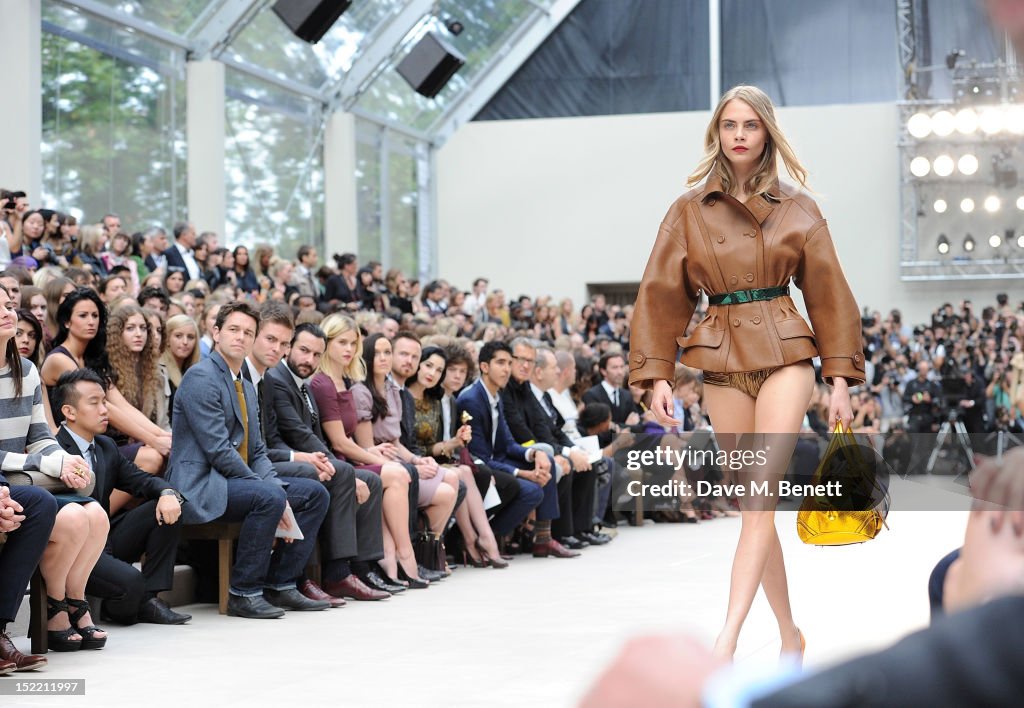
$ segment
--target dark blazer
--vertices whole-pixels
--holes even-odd
[[[151,273],[158,270],[159,266],[155,259],[154,259],[152,255],[148,255],[144,260],[144,263]]]
[[[265,480],[287,486],[275,473],[260,432],[256,391],[250,382],[244,381],[243,388],[248,416],[248,465],[237,451],[243,440],[243,421],[232,374],[223,357],[216,351],[187,370],[175,395],[172,433],[174,439],[165,479],[190,501],[183,508],[182,521],[187,524],[204,523],[222,516],[228,501],[227,478]]]
[[[168,273],[177,271],[185,274],[186,282],[189,278],[189,274],[188,269],[178,248],[173,244],[161,254],[167,259],[167,269]]]
[[[319,413],[315,399],[310,392],[310,401],[317,414],[315,424],[311,413],[293,379],[286,362],[282,360],[277,366],[266,371],[265,380],[273,391],[273,406],[276,419],[277,432],[284,446],[293,450],[308,452],[322,452],[330,459],[336,459],[325,439],[320,422]]]
[[[119,489],[146,500],[157,499],[163,490],[172,489],[171,485],[162,478],[148,474],[137,467],[134,463],[123,456],[112,439],[104,435],[99,435],[94,438],[95,473],[96,479],[95,490],[89,495],[94,499],[110,514],[110,496],[114,489]],[[71,454],[84,456],[78,445],[65,427],[61,426],[56,436],[57,441],[65,451]]]
[[[630,390],[624,387],[619,387],[619,405],[615,406],[601,383],[593,386],[584,393],[583,397],[584,403],[603,403],[611,408],[613,422],[620,426],[624,426],[626,418],[632,413],[642,414],[634,402]]]
[[[357,302],[361,304],[364,301],[365,293],[361,284],[357,278],[355,289],[349,287],[343,275],[339,274],[333,274],[327,281],[325,287],[324,300],[329,302],[334,301],[345,303]]]
[[[258,386],[254,384],[257,394],[261,430],[267,450],[268,457],[272,463],[290,462],[291,458],[291,450],[282,440],[279,433],[274,402],[274,394],[273,387],[265,376]],[[248,365],[243,365],[242,370],[242,376],[252,384],[252,379]]]
[[[510,431],[504,415],[504,406],[499,395],[498,410],[499,408],[498,426],[493,446],[491,440],[493,426],[489,398],[482,381],[478,379],[475,383],[462,391],[457,400],[456,416],[461,416],[462,411],[468,412],[472,417],[470,423],[473,434],[468,447],[473,458],[481,460],[486,466],[512,474],[517,469],[523,469],[527,462],[527,450],[516,442]]]
[[[510,431],[517,442],[524,443],[530,440],[552,446],[556,455],[560,454],[563,447],[573,447],[573,442],[561,429],[561,425],[556,426],[554,418],[548,414],[534,395],[529,382],[520,383],[511,378],[508,384],[501,394],[505,415]]]
[[[938,620],[928,628],[910,635],[887,649],[854,659],[809,676],[753,701],[753,706],[851,706],[981,706],[1018,705],[1024,692],[1024,615],[1024,595],[1001,598]]]

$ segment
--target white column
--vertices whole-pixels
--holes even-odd
[[[41,192],[42,188],[41,144],[42,140],[41,58],[41,0],[0,0],[0,63],[6,105],[0,114],[0,137],[3,141],[3,154],[0,160],[0,186],[13,190],[25,190],[32,206],[42,206]],[[58,208],[70,205],[44,205]]]
[[[721,78],[721,55],[720,0],[709,0],[708,4],[709,18],[709,66],[710,88],[710,100],[709,109],[713,111],[722,95]]]
[[[332,253],[352,252],[358,253],[357,184],[356,175],[356,120],[353,114],[341,111],[337,111],[328,117],[324,140],[325,233],[325,259]]]
[[[223,64],[214,60],[188,61],[187,68],[187,134],[188,154],[187,179],[188,219],[199,232],[210,230],[219,234],[223,244],[226,221],[225,152],[226,137],[225,128],[225,69]]]

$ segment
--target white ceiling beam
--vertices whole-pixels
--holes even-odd
[[[488,66],[474,76],[466,87],[439,118],[428,132],[434,136],[434,146],[440,147],[453,135],[456,130],[474,117],[505,84],[534,52],[572,11],[581,0],[555,0],[547,11],[535,10],[530,18],[516,30],[501,49],[492,58]]]
[[[190,45],[188,38],[176,33],[164,29],[153,23],[123,12],[119,12],[116,8],[91,0],[54,0],[57,2],[89,16],[104,20],[112,24],[131,29],[141,34],[173,46],[189,49]]]
[[[358,56],[349,71],[324,91],[328,98],[331,110],[349,110],[369,83],[384,68],[399,49],[400,42],[425,16],[433,11],[435,0],[410,0],[383,28],[372,41],[370,45]]]
[[[219,57],[244,28],[250,24],[257,14],[265,9],[272,0],[225,0],[212,13],[201,16],[189,31],[192,38],[193,49],[191,58],[200,60]]]

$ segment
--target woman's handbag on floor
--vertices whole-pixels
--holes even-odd
[[[432,532],[428,527],[423,530],[416,532],[413,537],[413,549],[417,564],[431,570],[444,572],[446,567],[446,551],[443,541]]]
[[[797,531],[801,541],[807,544],[829,546],[861,543],[875,538],[885,524],[890,502],[888,491],[888,467],[870,444],[859,444],[850,429],[844,431],[841,422],[837,421],[828,446],[811,480],[811,485],[825,486],[826,494],[805,497],[797,516]]]

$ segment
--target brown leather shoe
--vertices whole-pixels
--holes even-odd
[[[9,635],[5,633],[0,633],[0,665],[4,662],[12,662],[15,666],[15,671],[26,671],[38,669],[47,665],[47,657],[40,655],[26,655],[17,650]]]
[[[327,594],[339,597],[350,598],[354,600],[367,601],[383,600],[392,597],[389,593],[371,588],[361,581],[353,573],[341,581],[323,583],[323,589]]]
[[[16,663],[12,661],[0,660],[0,675],[5,675],[11,673],[15,671],[17,667]]]
[[[326,601],[330,603],[331,608],[344,607],[347,603],[343,598],[334,596],[327,593],[316,583],[308,579],[301,583],[298,587],[299,592],[307,598],[316,601]]]
[[[533,557],[575,558],[581,555],[578,551],[571,550],[565,547],[553,538],[543,543],[534,543],[533,548]]]

